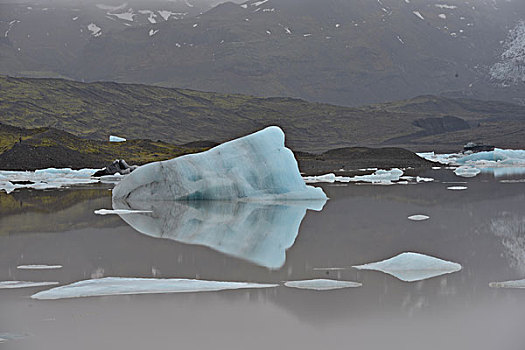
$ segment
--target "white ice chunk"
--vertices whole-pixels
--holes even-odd
[[[58,284],[60,282],[42,282],[20,281],[0,281],[0,289],[6,289],[25,288],[36,287],[54,285]]]
[[[241,289],[270,288],[279,286],[275,284],[266,284],[242,282],[235,282],[213,281],[190,279],[169,279],[135,278],[105,277],[107,278],[84,280],[67,285],[54,288],[34,294],[30,298],[41,300],[49,300],[69,298],[119,295],[142,294],[175,293],[202,292]]]
[[[495,288],[525,288],[525,279],[521,279],[523,280],[516,280],[500,282],[491,282],[488,286]]]
[[[454,170],[454,172],[457,176],[469,178],[471,177],[475,177],[477,175],[481,172],[481,170],[474,167],[468,166],[460,166]]]
[[[429,216],[420,214],[415,214],[417,215],[412,215],[408,217],[409,220],[416,221],[421,221],[426,220],[430,218]]]
[[[329,183],[334,183],[338,177],[336,177],[336,175],[332,173],[328,173],[330,174],[326,174],[317,176],[304,176],[303,178],[306,183],[320,183],[324,182]],[[339,177],[339,178],[343,178],[341,177]]]
[[[151,163],[140,167],[124,178],[113,190],[113,199],[166,200],[236,200],[259,201],[286,200],[305,200],[328,199],[321,188],[307,186],[300,175],[297,163],[291,150],[284,146],[284,134],[280,128],[273,126],[252,134],[220,145],[202,153],[187,155],[165,161]]]
[[[447,187],[447,190],[459,191],[468,189],[468,187],[464,186],[449,186],[451,187]]]
[[[149,32],[149,36],[152,36],[156,34],[159,30],[158,29],[154,30],[156,29],[150,29]]]
[[[160,201],[148,202],[137,200],[135,201],[114,201],[113,208],[144,210],[150,210],[154,214],[134,214],[122,215],[121,218],[137,231],[151,237],[168,239],[189,244],[203,245],[224,254],[245,260],[270,269],[277,269],[284,265],[286,258],[286,250],[293,245],[298,234],[300,225],[308,209],[321,210],[326,201],[300,201],[277,203],[261,203],[234,201],[190,201],[164,202]]]
[[[109,138],[109,142],[123,142],[128,141],[124,138],[113,135],[110,135]],[[152,35],[150,30],[150,36]]]
[[[403,281],[410,282],[427,279],[445,274],[456,272],[462,269],[460,264],[455,263],[439,259],[434,257],[412,252],[405,252],[389,259],[378,262],[361,265],[352,267],[357,269],[368,270],[374,270],[383,272],[391,275]]]
[[[148,213],[152,213],[152,211],[144,210],[130,210],[120,209],[114,210],[104,209],[94,210],[94,214],[101,215],[108,215],[113,214],[118,215],[135,214]]]
[[[60,265],[50,265],[38,264],[35,264],[31,265],[21,265],[17,266],[17,269],[28,270],[41,270],[56,269],[60,269],[64,266]]]
[[[362,285],[361,283],[349,281],[345,281],[326,279],[313,279],[309,280],[290,281],[283,283],[286,287],[302,289],[317,290],[319,291],[328,290],[357,287],[361,287]]]

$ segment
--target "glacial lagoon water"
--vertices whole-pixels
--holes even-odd
[[[20,189],[8,195],[0,192],[0,281],[59,282],[37,287],[0,289],[0,349],[9,349],[231,349],[326,349],[524,349],[525,289],[499,287],[501,282],[525,279],[525,183],[521,174],[502,176],[484,172],[472,178],[457,177],[452,170],[438,169],[419,174],[437,181],[399,185],[319,184],[331,199],[323,205],[278,203],[270,205],[219,203],[132,203],[115,209],[137,209],[143,212],[115,215],[95,215],[94,210],[112,208],[110,185],[97,184],[43,191]],[[412,268],[407,282],[389,273],[351,268],[381,261],[409,252],[442,260],[454,268],[432,267],[422,271]],[[75,290],[67,289],[68,299],[42,300],[30,298],[41,291],[54,297],[53,290],[82,281],[81,286],[100,285],[104,293],[131,290],[131,294],[75,298]],[[426,220],[416,221],[407,219],[415,214],[429,216]],[[461,191],[446,190],[453,185],[468,188]],[[188,287],[186,279],[203,281]],[[222,282],[246,282],[242,286]],[[201,285],[209,291],[195,292]],[[336,284],[326,280],[353,282]],[[144,294],[132,294],[140,289]]]

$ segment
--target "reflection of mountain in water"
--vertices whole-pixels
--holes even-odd
[[[268,268],[275,269],[282,267],[286,261],[285,251],[293,245],[297,236],[300,225],[308,209],[321,210],[324,205],[324,201],[311,202],[307,201],[301,201],[281,203],[261,203],[214,201],[169,202],[163,201],[152,202],[134,201],[130,202],[114,201],[113,205],[114,209],[150,210],[154,213],[131,214],[121,215],[122,219],[139,232],[152,237],[169,239],[190,244],[204,245],[222,253],[243,259]]]

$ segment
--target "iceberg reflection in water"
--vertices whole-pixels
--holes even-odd
[[[423,280],[459,271],[462,269],[462,265],[452,262],[426,255],[412,252],[406,252],[383,261],[354,266],[353,267],[360,270],[374,270],[383,272],[391,275],[405,282],[411,282]]]
[[[294,244],[301,223],[308,209],[321,211],[326,200],[308,201],[267,202],[219,201],[126,201],[114,200],[113,205],[114,209],[140,210],[147,210],[153,213],[147,213],[122,215],[121,218],[132,227],[139,232],[152,237],[169,239],[180,242],[190,244],[202,245],[231,256],[243,259],[270,269],[278,269],[284,265],[286,258],[285,251]]]

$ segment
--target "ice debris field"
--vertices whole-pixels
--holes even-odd
[[[117,184],[113,193],[114,198],[141,198],[145,195],[151,200],[191,200],[195,199],[218,200],[298,200],[327,199],[322,189],[306,185],[313,183],[365,183],[381,185],[406,184],[431,182],[435,179],[416,176],[405,176],[403,169],[358,169],[364,171],[375,171],[371,174],[352,176],[338,176],[333,173],[322,175],[301,177],[296,160],[291,150],[285,147],[284,142],[285,135],[279,127],[272,126],[246,136],[224,143],[205,152],[183,156],[166,161],[150,163],[140,167],[130,175],[115,175],[98,178],[91,177],[98,169],[83,169],[79,170],[50,168],[33,171],[0,171],[0,190],[9,193],[17,189],[28,188],[41,190],[62,188],[77,185],[100,183]],[[525,150],[496,149],[492,151],[472,153],[437,154],[433,152],[417,153],[422,158],[445,165],[458,176],[467,178],[474,177],[483,172],[493,173],[495,177],[525,174]],[[123,142],[127,139],[111,135],[110,142]]]
[[[417,155],[427,160],[450,166],[457,167],[454,171],[455,174],[462,177],[473,177],[483,172],[488,172],[493,173],[495,177],[525,174],[525,150],[516,150],[496,148],[492,151],[479,152],[470,154],[459,153],[447,154],[437,154],[433,152],[419,153]]]

